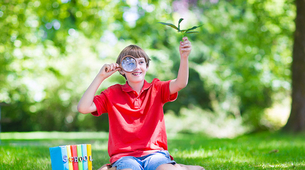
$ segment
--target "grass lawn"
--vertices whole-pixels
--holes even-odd
[[[206,169],[288,169],[305,169],[305,134],[300,134],[296,135],[276,133],[261,133],[241,136],[233,139],[221,139],[209,138],[197,135],[183,134],[174,136],[170,135],[168,141],[169,151],[178,163],[185,164],[201,165]],[[92,144],[93,158],[93,168],[97,169],[104,164],[108,162],[109,158],[107,152],[107,135],[98,133],[69,133],[47,132],[41,132],[37,133],[1,133],[0,156],[0,170],[34,169],[37,170],[51,169],[49,151],[49,147],[70,144],[77,144],[88,143]]]

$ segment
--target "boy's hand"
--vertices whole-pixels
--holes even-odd
[[[183,37],[183,41],[180,41],[179,51],[180,53],[181,58],[187,58],[189,55],[191,51],[191,43],[188,39],[187,37]]]
[[[105,78],[109,77],[110,76],[117,71],[121,69],[117,63],[112,63],[110,64],[104,64],[102,68],[100,70],[99,75]]]

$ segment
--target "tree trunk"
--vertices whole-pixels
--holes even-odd
[[[296,24],[296,28],[294,36],[293,54],[292,69],[292,98],[291,113],[287,123],[283,130],[296,132],[305,131],[305,0],[295,0],[296,4],[297,12],[295,23]]]

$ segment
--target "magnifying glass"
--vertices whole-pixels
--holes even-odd
[[[134,57],[130,55],[128,55],[124,56],[121,60],[120,66],[124,71],[129,72],[133,72],[137,67],[137,62],[135,58],[136,57]]]

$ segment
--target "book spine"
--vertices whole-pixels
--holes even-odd
[[[66,146],[60,146],[61,150],[62,158],[64,169],[65,170],[69,170],[69,164],[68,159],[67,150]]]
[[[87,144],[87,148],[88,162],[88,170],[92,170],[92,160],[93,162],[92,155],[91,144]]]
[[[77,147],[76,145],[71,145],[71,153],[73,160],[72,164],[73,166],[73,170],[79,170],[78,163]]]
[[[88,170],[88,161],[87,148],[87,144],[83,144],[81,145],[82,147],[83,161],[83,170]]]
[[[69,170],[73,170],[73,164],[72,166],[73,159],[71,153],[71,146],[70,145],[66,145],[67,151],[68,160]]]
[[[79,170],[83,170],[83,159],[82,154],[83,156],[82,152],[82,148],[81,145],[77,145],[78,160],[78,164]]]

